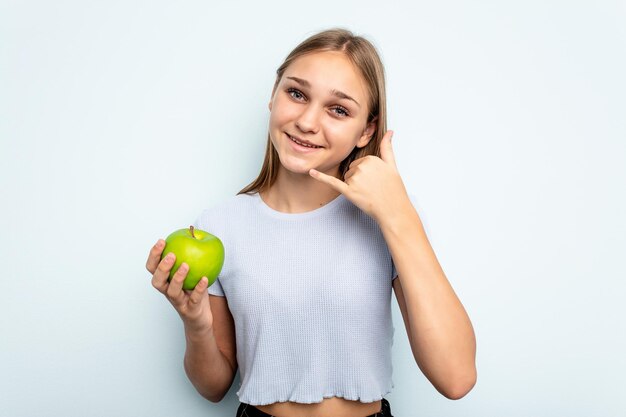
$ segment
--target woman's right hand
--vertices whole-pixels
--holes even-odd
[[[163,239],[159,239],[157,243],[151,248],[146,265],[147,270],[153,274],[152,281],[153,287],[163,294],[174,307],[182,319],[186,329],[195,332],[204,332],[212,330],[213,319],[210,307],[207,278],[203,277],[193,290],[183,290],[182,285],[189,269],[187,264],[183,262],[168,284],[167,280],[175,261],[175,255],[171,253],[161,260],[161,256],[166,243]]]

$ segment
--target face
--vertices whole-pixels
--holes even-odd
[[[367,126],[368,98],[365,82],[349,60],[341,52],[318,52],[303,56],[294,61],[285,71],[273,94],[269,107],[271,112],[269,126],[270,138],[279,155],[282,167],[293,173],[307,175],[311,168],[337,176],[340,162],[347,157],[355,147],[364,147],[369,141],[375,129],[374,121]],[[314,144],[316,148],[299,145],[292,138]]]

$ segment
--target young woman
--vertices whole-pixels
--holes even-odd
[[[269,104],[270,116],[265,159],[259,177],[235,196],[201,213],[194,226],[219,236],[225,247],[226,260],[217,281],[208,289],[204,278],[193,291],[181,290],[188,269],[184,262],[169,284],[167,278],[175,257],[160,258],[165,244],[161,238],[151,250],[146,267],[153,274],[152,283],[173,304],[183,320],[187,345],[184,362],[188,377],[202,396],[218,403],[229,390],[239,367],[241,378],[237,416],[318,417],[391,416],[391,406],[384,396],[393,389],[391,351],[394,329],[391,317],[391,289],[395,292],[416,363],[437,390],[451,400],[463,397],[476,384],[475,339],[471,322],[445,276],[430,245],[421,220],[397,170],[391,143],[392,131],[387,131],[384,68],[372,43],[343,29],[331,29],[311,36],[294,49],[279,68]]]

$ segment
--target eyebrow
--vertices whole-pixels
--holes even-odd
[[[335,96],[343,99],[347,99],[352,101],[356,103],[359,108],[361,107],[359,103],[353,98],[346,94],[338,90],[334,89],[329,91],[331,92],[330,93]],[[295,77],[290,76],[285,78],[291,79],[303,86],[309,88],[311,87],[310,83],[306,80],[296,77]]]

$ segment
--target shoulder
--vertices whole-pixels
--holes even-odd
[[[250,194],[238,194],[229,196],[203,210],[202,213],[214,213],[230,213],[234,210],[239,210],[244,209],[249,207],[253,201],[256,195]]]
[[[200,227],[210,225],[219,224],[223,224],[233,219],[241,216],[247,214],[252,207],[254,195],[246,194],[239,194],[229,196],[217,202],[202,210],[201,211],[196,220],[196,226]]]

